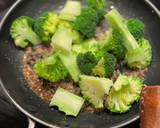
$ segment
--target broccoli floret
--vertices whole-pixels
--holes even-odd
[[[68,0],[70,1],[67,1],[64,7],[60,13],[59,19],[60,17],[60,19],[72,21],[76,19],[76,16],[80,15],[81,11],[81,5],[80,1],[74,1]]]
[[[81,109],[84,102],[84,99],[79,96],[76,95],[71,93],[66,90],[63,89],[59,87],[53,97],[50,103],[50,106],[56,106],[58,107],[60,111],[62,111],[67,115],[71,115],[76,117],[78,114],[80,110]]]
[[[143,69],[147,67],[149,65],[150,65],[152,57],[152,48],[148,40],[147,40],[143,38],[139,39],[139,48],[138,48],[127,53],[125,57],[125,62],[129,65],[127,66],[133,69],[137,68],[138,69]]]
[[[110,80],[105,78],[100,78],[91,76],[81,75],[80,78],[79,87],[80,85],[81,92],[83,96],[88,102],[92,104],[94,108],[103,108],[103,105],[105,94],[109,94],[109,91],[113,84],[114,83]]]
[[[65,20],[60,20],[58,26],[58,28],[67,28],[71,33],[73,41],[73,44],[78,44],[82,42],[83,41],[83,37],[81,35],[78,31],[74,30],[70,22],[64,21]]]
[[[34,28],[35,32],[38,34],[42,41],[46,42],[50,42],[51,40],[51,38],[55,32],[57,27],[58,23],[59,20],[57,15],[56,13],[52,11],[49,11],[44,13],[35,21]]]
[[[127,57],[125,57],[125,61],[129,67],[134,68],[132,69],[136,68],[141,69],[146,68],[150,64],[152,56],[152,49],[150,45],[145,45],[150,43],[146,43],[146,40],[142,39],[142,41],[138,42],[136,40],[133,36],[129,31],[126,24],[125,20],[116,9],[112,9],[106,16],[107,21],[108,20],[110,25],[115,29],[121,32],[122,35],[124,40],[124,44],[127,49],[127,51],[126,56],[129,56]],[[134,55],[134,63],[129,61],[132,60],[133,57]],[[139,51],[143,51],[144,52],[139,52]],[[143,58],[143,60],[141,59],[139,58]],[[131,53],[132,55],[132,56],[130,56]],[[137,52],[138,50],[138,54]]]
[[[112,30],[111,28],[107,33],[107,35],[105,39],[101,42],[99,43],[102,43],[102,50],[106,51],[107,52],[111,53],[119,60],[120,60],[124,59],[126,52],[127,51],[124,45],[123,44],[123,39],[122,34],[118,31],[114,29]]]
[[[42,42],[40,40],[39,38],[35,32],[34,32],[32,28],[34,23],[33,19],[29,17],[25,16],[22,16],[14,20],[11,26],[10,32],[11,36],[14,40],[16,46],[23,48],[24,48],[30,43],[34,44],[32,45],[36,45]]]
[[[144,37],[144,30],[145,26],[143,22],[138,19],[129,19],[127,22],[127,26],[129,30],[134,37],[137,41],[142,38]]]
[[[106,0],[87,0],[88,6],[93,8],[97,11],[99,19],[100,20],[103,18],[106,11],[106,4],[107,4]]]
[[[92,69],[92,74],[96,76],[110,78],[115,70],[117,64],[117,60],[116,59],[112,54],[106,53],[101,55],[103,56],[101,57],[98,55],[99,57],[97,58],[101,58],[98,62],[96,66]]]
[[[98,15],[96,11],[92,8],[86,8],[82,10],[81,15],[80,15],[73,21],[73,25],[72,23],[74,29],[78,31],[82,34],[84,35],[82,36],[89,38],[94,36],[95,35],[96,27],[98,20]]]
[[[94,39],[90,39],[83,43],[84,44],[73,45],[72,50],[73,51],[77,54],[77,63],[82,73],[86,74],[87,75],[93,75],[103,77],[110,77],[113,73],[116,67],[117,61],[115,57],[111,54],[108,53],[104,50],[100,50],[99,48],[99,44]]]
[[[36,63],[34,66],[35,71],[38,76],[44,79],[48,80],[52,82],[59,82],[61,80],[65,79],[67,77],[68,73],[67,69],[65,67],[59,58],[59,52],[56,53],[46,58],[42,59],[37,62]]]
[[[131,104],[134,102],[139,100],[141,91],[143,86],[142,80],[136,77],[121,75],[120,75],[111,89],[105,101],[105,105],[111,112],[120,113],[124,113],[128,111],[131,107]]]
[[[66,68],[70,75],[74,81],[74,82],[78,82],[79,81],[79,77],[81,74],[81,73],[76,62],[76,55],[74,53],[70,52],[70,54],[65,55],[67,54],[61,54],[63,53],[59,54],[59,56],[62,62]]]
[[[79,68],[82,73],[88,75],[92,73],[92,69],[96,66],[97,62],[96,58],[92,52],[87,52],[85,53],[79,53],[77,57],[77,64]]]

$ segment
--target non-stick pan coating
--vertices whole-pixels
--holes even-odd
[[[135,103],[128,113],[119,115],[117,114],[113,114],[107,111],[93,114],[85,112],[79,114],[77,118],[67,117],[56,109],[51,110],[45,102],[44,102],[30,90],[23,76],[20,63],[20,58],[23,54],[23,50],[18,48],[14,46],[13,40],[10,38],[9,31],[12,21],[16,18],[22,15],[26,15],[30,16],[34,18],[38,17],[40,13],[44,11],[51,10],[60,10],[62,6],[60,6],[65,4],[65,0],[26,0],[17,5],[9,14],[1,28],[0,35],[0,77],[2,81],[1,84],[4,89],[19,109],[29,116],[42,123],[46,125],[54,127],[56,126],[60,127],[79,128],[100,128],[119,127],[126,124],[131,122],[137,119],[139,114],[139,105]],[[145,81],[146,84],[151,85],[160,83],[160,49],[160,20],[157,14],[142,0],[108,0],[110,5],[114,5],[121,13],[125,18],[132,17],[137,17],[141,19],[145,22],[146,26],[146,37],[152,42],[153,52],[153,60]]]

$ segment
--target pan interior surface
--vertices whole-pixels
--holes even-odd
[[[9,31],[10,27],[13,20],[18,17],[24,15],[30,16],[34,18],[38,17],[42,12],[49,10],[54,10],[59,11],[63,6],[66,0],[25,0],[13,9],[6,19],[4,23],[0,32],[0,77],[5,88],[8,93],[17,104],[24,110],[30,114],[35,118],[33,119],[38,119],[42,121],[41,123],[45,122],[46,124],[60,127],[79,128],[77,127],[84,128],[95,128],[100,127],[98,128],[118,127],[126,124],[138,118],[139,112],[139,103],[134,104],[130,111],[124,114],[113,114],[107,111],[103,112],[93,113],[81,112],[76,118],[72,117],[67,117],[56,109],[50,109],[47,104],[43,101],[29,89],[25,80],[23,76],[20,61],[23,54],[23,49],[20,49],[14,46],[13,40],[10,38]],[[160,39],[159,32],[160,24],[160,20],[156,13],[146,4],[141,0],[108,0],[108,6],[113,6],[117,8],[125,18],[135,17],[139,18],[145,22],[146,28],[145,32],[146,37],[150,40],[153,50],[153,58],[152,63],[145,79],[145,84],[152,85],[160,83],[160,78],[159,80],[160,72],[160,45],[159,43]]]

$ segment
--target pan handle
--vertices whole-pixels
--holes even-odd
[[[35,124],[36,124],[32,119],[28,118],[28,128],[35,128]]]
[[[160,11],[156,5],[157,5],[154,1],[156,0],[152,1],[154,0],[144,0],[150,7],[154,9],[154,10],[160,18]],[[157,1],[158,1],[159,0],[157,0]],[[155,3],[152,3],[153,2]],[[159,6],[159,8],[160,8],[160,7]]]

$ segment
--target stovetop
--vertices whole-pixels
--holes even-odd
[[[2,89],[0,87],[0,128],[28,128],[28,121],[26,116],[14,107],[14,105],[12,104],[4,93]],[[15,0],[0,0],[0,21],[8,9],[12,4]],[[136,121],[122,128],[139,128],[139,120]],[[156,6],[160,8],[160,0],[151,0]],[[38,123],[36,123],[36,127],[34,128],[48,128]]]

